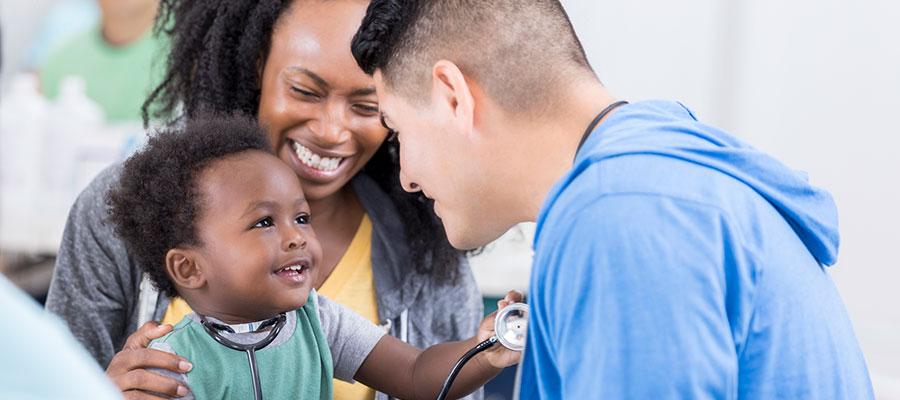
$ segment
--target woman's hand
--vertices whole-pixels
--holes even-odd
[[[495,334],[494,329],[495,314],[512,303],[518,303],[523,301],[524,297],[520,292],[514,291],[509,291],[504,298],[498,301],[498,310],[484,318],[482,321],[477,334],[477,339],[479,343],[488,339]],[[485,361],[495,368],[504,368],[518,363],[521,358],[521,352],[511,350],[497,343],[490,349],[485,351],[482,355]]]
[[[164,376],[148,371],[149,368],[158,368],[168,370],[178,374],[186,373],[191,370],[192,366],[187,360],[174,354],[147,348],[152,340],[162,337],[172,330],[172,325],[161,325],[155,322],[148,322],[142,326],[128,338],[122,350],[114,356],[109,365],[106,372],[108,376],[122,392],[125,399],[130,400],[159,399],[178,398],[188,394],[188,389],[186,384],[176,379]]]

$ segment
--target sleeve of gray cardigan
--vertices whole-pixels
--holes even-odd
[[[131,317],[137,300],[140,274],[128,258],[124,245],[115,234],[107,219],[107,209],[104,197],[109,187],[117,180],[119,166],[114,166],[102,171],[80,195],[70,211],[59,251],[46,305],[46,309],[62,318],[73,334],[104,369],[113,356],[123,345],[128,333],[136,329]]]
[[[447,285],[434,289],[434,296],[447,299],[446,304],[452,304],[447,313],[455,329],[454,335],[443,341],[464,340],[476,335],[484,316],[484,307],[483,298],[475,280],[474,276],[467,258],[462,257],[459,267],[460,271],[459,281],[454,285]],[[457,301],[448,301],[452,299]]]

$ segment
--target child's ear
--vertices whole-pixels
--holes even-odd
[[[170,249],[166,255],[166,268],[167,272],[177,287],[189,289],[198,289],[205,285],[206,280],[202,270],[197,262],[198,255],[189,249]]]

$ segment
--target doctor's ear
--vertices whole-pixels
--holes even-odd
[[[473,91],[478,89],[472,81],[468,80],[456,64],[446,60],[439,60],[432,68],[432,103],[441,107],[448,107],[451,117],[460,128],[467,129],[472,126],[475,116],[475,108]]]
[[[175,248],[168,251],[165,261],[167,273],[177,287],[182,287],[188,289],[197,289],[205,285],[206,281],[204,273],[198,262],[199,255],[192,250]]]

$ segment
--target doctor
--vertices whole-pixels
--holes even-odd
[[[531,321],[520,386],[522,399],[636,398],[863,399],[873,397],[866,365],[844,306],[826,268],[836,262],[839,239],[835,204],[828,193],[809,184],[804,176],[726,133],[700,121],[686,106],[673,101],[620,102],[598,80],[558,0],[515,2],[489,0],[416,2],[395,0],[373,0],[353,43],[353,53],[363,70],[374,75],[384,124],[399,133],[402,183],[407,191],[421,191],[433,200],[453,246],[464,249],[486,245],[519,221],[536,221],[535,255],[530,287]]]
[[[122,398],[79,344],[56,318],[46,313],[31,299],[0,274],[0,320],[5,321],[4,329],[0,330],[0,352],[3,356],[3,362],[0,366],[0,399],[47,400],[55,399],[84,400],[112,400]]]

